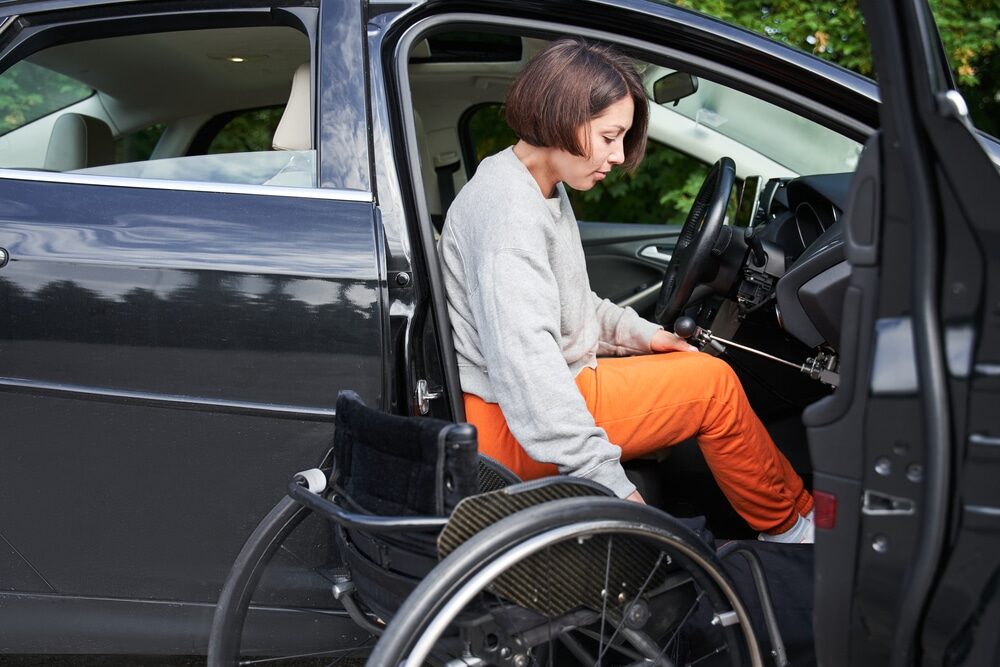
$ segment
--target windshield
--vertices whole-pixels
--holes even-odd
[[[679,114],[701,126],[715,131],[746,146],[798,174],[832,173],[854,171],[862,148],[861,144],[794,113],[762,100],[701,78],[697,91],[679,101],[676,106],[668,104],[663,107],[667,110]]]

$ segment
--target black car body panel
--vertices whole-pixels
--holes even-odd
[[[10,257],[0,276],[3,365],[0,382],[4,423],[0,534],[6,547],[0,567],[5,652],[203,653],[213,602],[242,541],[293,472],[323,462],[331,447],[334,407],[339,390],[354,389],[373,405],[383,404],[385,386],[385,277],[381,235],[370,189],[365,92],[359,5],[325,2],[321,15],[314,7],[273,12],[264,4],[219,4],[192,18],[177,6],[116,5],[116,22],[142,22],[148,30],[212,25],[226,17],[238,24],[295,23],[295,13],[316,44],[323,24],[335,46],[316,62],[320,92],[317,116],[338,135],[318,140],[323,190],[276,189],[17,172],[0,177],[0,244]],[[280,607],[325,607],[327,583],[314,569],[329,551],[330,531],[320,523],[289,546],[264,583],[259,600]],[[2,38],[26,51],[47,43],[50,34],[87,16],[90,30],[99,35],[102,17],[78,3],[58,7],[43,3],[19,8],[23,24],[8,27]],[[293,638],[294,612],[263,611],[250,631]],[[313,636],[356,632],[352,624],[339,614],[317,614]],[[24,21],[24,11],[47,10],[36,20]],[[361,137],[345,150],[343,137]]]

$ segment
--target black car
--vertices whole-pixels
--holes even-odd
[[[257,520],[280,497],[291,473],[329,459],[337,392],[349,388],[385,412],[462,420],[463,409],[434,242],[448,204],[485,155],[504,146],[496,112],[515,73],[549,40],[568,33],[616,43],[638,62],[652,99],[649,142],[697,172],[725,156],[734,159],[742,196],[731,215],[729,252],[717,252],[683,311],[722,338],[793,363],[803,371],[728,345],[723,356],[736,367],[761,418],[817,493],[814,627],[821,664],[997,664],[1000,609],[1000,409],[1000,236],[1000,142],[975,131],[951,77],[924,0],[862,2],[881,85],[773,41],[687,10],[647,0],[513,1],[214,0],[180,1],[37,0],[0,3],[0,96],[15,97],[0,123],[0,653],[204,655],[213,608],[230,565]],[[244,640],[300,648],[334,635],[348,648],[365,637],[330,597],[330,527],[315,519],[291,535],[262,583]],[[651,318],[682,220],[653,225],[594,219],[580,223],[593,290]],[[709,477],[679,451],[667,461],[640,461],[632,472],[657,495],[662,506],[731,528]]]

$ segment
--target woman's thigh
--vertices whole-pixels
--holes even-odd
[[[725,362],[703,353],[687,352],[673,352],[646,356],[600,358],[596,370],[586,370],[578,376],[577,383],[597,424],[606,430],[610,441],[621,447],[623,460],[640,456],[698,435],[713,411],[720,409],[719,401],[731,399],[732,371]]]

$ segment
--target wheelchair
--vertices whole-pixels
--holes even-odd
[[[305,470],[288,483],[287,494],[256,527],[235,561],[217,604],[210,635],[208,665],[218,667],[240,664],[241,635],[253,591],[265,566],[291,531],[311,511],[332,522],[341,567],[332,587],[334,597],[360,628],[376,640],[367,659],[367,667],[473,667],[742,665],[787,664],[762,567],[753,553],[733,543],[716,552],[699,521],[675,518],[657,509],[612,497],[601,484],[564,476],[523,482],[503,467],[478,453],[472,425],[389,415],[367,408],[354,392],[343,392],[338,398],[331,470]],[[720,559],[740,552],[750,565],[773,661],[765,662],[747,607],[728,577]]]

